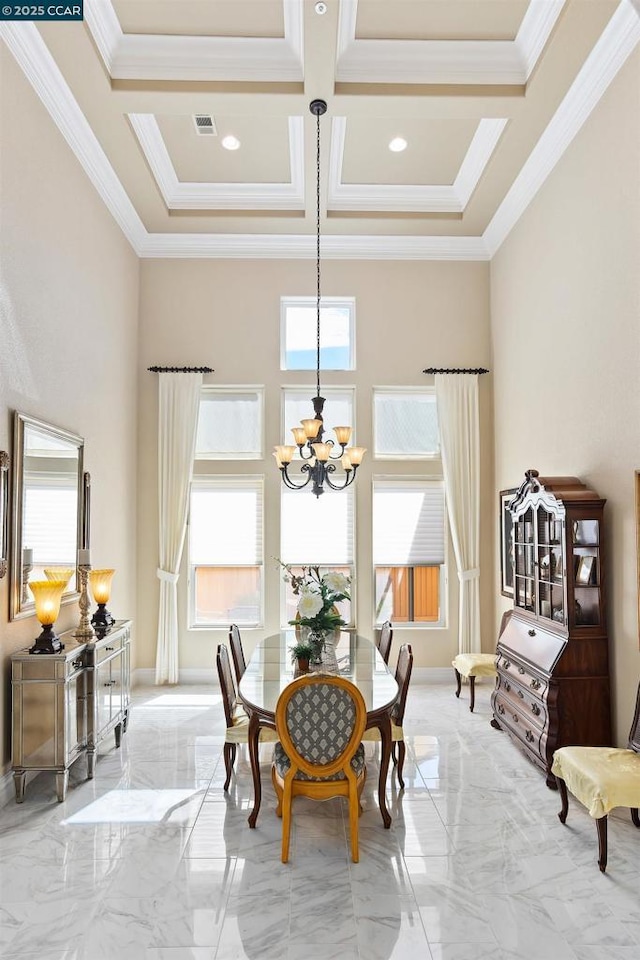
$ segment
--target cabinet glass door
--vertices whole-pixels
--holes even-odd
[[[514,559],[515,563],[514,578],[514,600],[515,606],[526,610],[533,611],[535,602],[535,566],[534,521],[533,512],[530,507],[522,516],[515,521],[513,529],[514,533]]]
[[[599,626],[601,621],[600,538],[599,523],[597,519],[586,518],[572,521],[571,534],[574,586],[574,621],[576,626],[586,625]]]
[[[564,583],[564,563],[562,539],[562,523],[552,514],[540,506],[537,511],[537,573],[539,606],[537,611],[540,616],[560,624],[565,624]]]

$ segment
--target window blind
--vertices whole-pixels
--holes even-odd
[[[394,391],[385,389],[375,389],[374,394],[374,455],[384,457],[424,457],[436,455],[439,451],[439,433],[435,393],[427,392]]]
[[[196,441],[196,458],[225,459],[241,459],[260,458],[262,454],[262,392],[258,390],[232,390],[204,388],[200,402]]]
[[[281,504],[281,558],[283,562],[295,565],[352,565],[354,550],[354,506],[353,487],[341,492],[328,490],[317,500],[308,489],[302,492],[283,489]]]
[[[262,478],[234,477],[227,476],[223,478],[198,478],[193,480],[191,492],[189,534],[189,557],[191,565],[252,566],[263,564],[263,487]]]
[[[443,564],[445,559],[445,530],[444,489],[442,481],[378,480],[374,482],[373,503],[373,561],[376,566],[397,566],[421,564]]]

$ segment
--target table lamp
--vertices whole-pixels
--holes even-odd
[[[89,581],[94,599],[98,607],[91,620],[92,625],[97,633],[104,634],[108,632],[115,622],[115,617],[105,608],[110,598],[111,584],[115,569],[92,569],[89,573]]]
[[[52,654],[60,652],[64,646],[53,630],[53,626],[59,614],[62,595],[66,587],[67,581],[63,580],[48,580],[30,581],[28,585],[34,597],[36,615],[43,628],[42,632],[30,649],[30,654]]]

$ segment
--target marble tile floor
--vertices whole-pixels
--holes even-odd
[[[605,876],[598,871],[596,826],[580,806],[572,802],[567,827],[559,824],[559,798],[503,734],[490,728],[489,682],[478,683],[475,714],[468,711],[468,690],[457,700],[452,679],[411,685],[405,721],[407,740],[406,789],[399,793],[394,776],[387,785],[393,826],[385,831],[376,805],[377,745],[367,743],[368,771],[360,828],[360,863],[351,863],[345,802],[295,800],[290,864],[280,863],[280,827],[269,777],[269,746],[263,747],[263,804],[256,831],[246,825],[252,794],[246,747],[241,750],[230,794],[223,795],[223,712],[216,685],[135,689],[129,730],[119,751],[110,741],[101,752],[94,781],[87,781],[83,759],[74,766],[66,802],[56,802],[54,777],[43,773],[28,783],[25,803],[9,803],[0,812],[0,956],[7,960],[381,960],[632,960],[640,958],[640,837],[626,811],[617,811],[610,821],[609,866]]]

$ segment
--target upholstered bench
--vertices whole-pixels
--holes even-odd
[[[452,663],[455,671],[457,686],[456,697],[460,697],[462,677],[468,678],[470,686],[470,711],[473,712],[475,703],[475,676],[496,676],[496,654],[468,653],[456,655]]]

